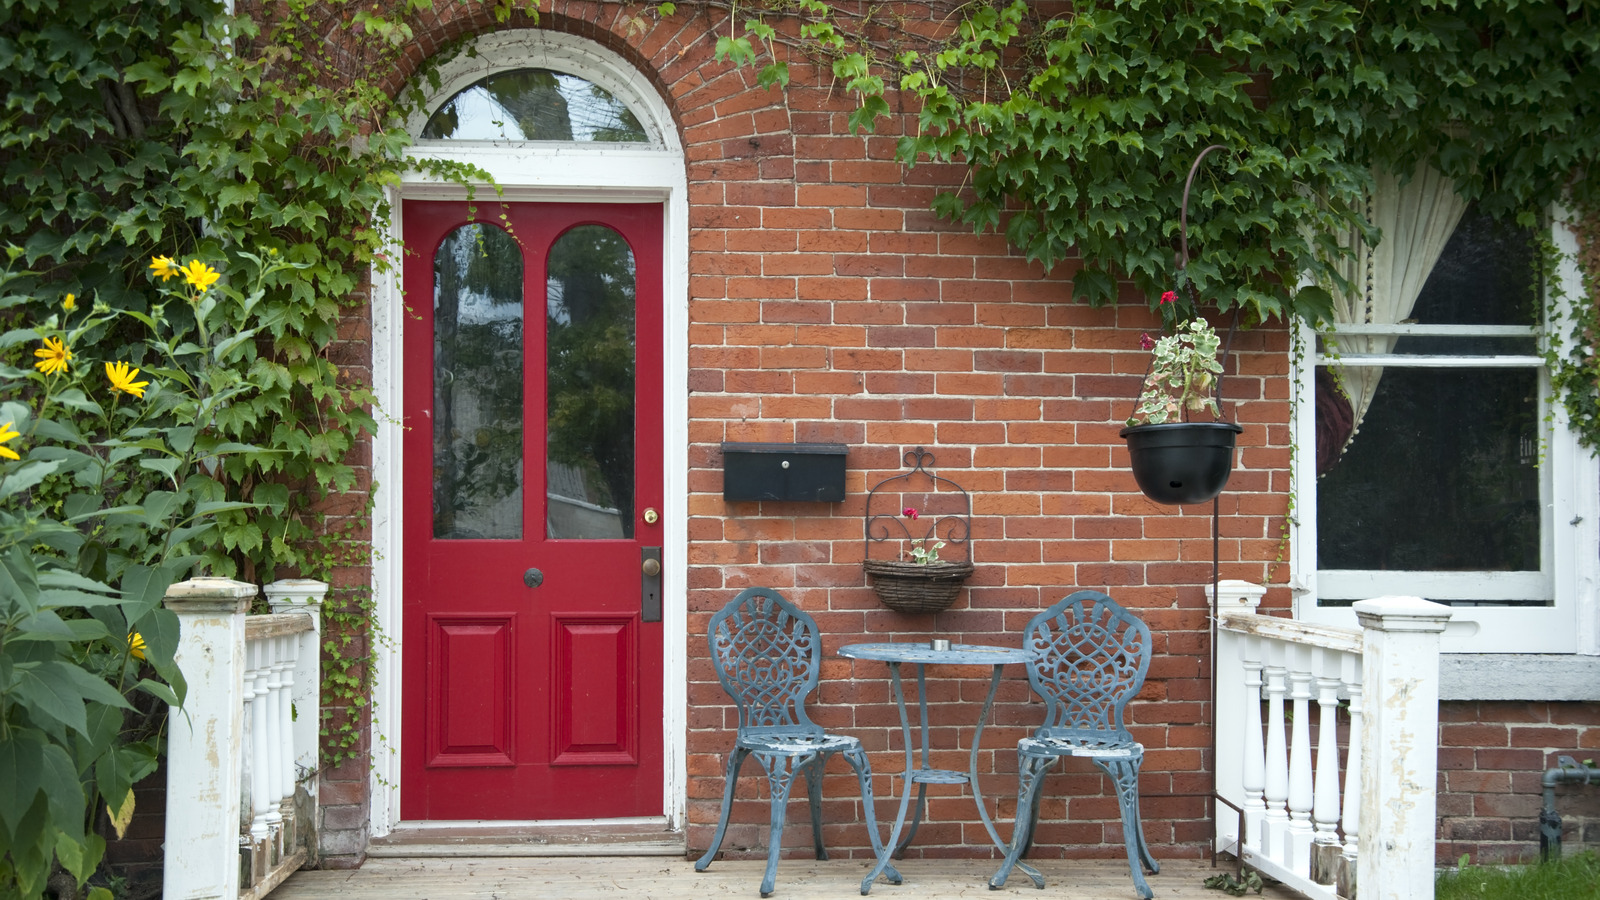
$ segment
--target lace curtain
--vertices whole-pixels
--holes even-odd
[[[1376,172],[1375,189],[1368,201],[1368,218],[1383,234],[1377,247],[1366,245],[1355,230],[1340,239],[1356,247],[1356,254],[1341,265],[1341,273],[1353,287],[1351,292],[1334,291],[1334,325],[1366,324],[1391,325],[1407,320],[1428,277],[1466,209],[1452,182],[1434,169],[1423,165],[1404,185],[1392,173]],[[1331,363],[1348,395],[1352,413],[1349,436],[1342,442],[1345,447],[1353,439],[1374,396],[1383,373],[1381,366],[1342,366]],[[1391,351],[1397,338],[1386,335],[1347,335],[1338,337],[1328,354],[1383,354]]]

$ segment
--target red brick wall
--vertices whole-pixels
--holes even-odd
[[[1436,858],[1440,865],[1453,864],[1465,853],[1480,863],[1529,861],[1539,853],[1539,814],[1543,803],[1542,776],[1563,755],[1582,761],[1600,759],[1600,703],[1483,701],[1479,702],[1446,702],[1441,704],[1438,788],[1439,841]],[[1559,785],[1555,792],[1555,809],[1562,819],[1564,852],[1600,846],[1600,785]]]
[[[825,635],[823,684],[809,708],[819,724],[859,737],[871,753],[880,819],[889,819],[903,787],[899,729],[882,664],[838,659],[837,647],[857,640],[951,639],[1011,644],[1033,613],[1076,588],[1104,589],[1145,618],[1156,634],[1156,658],[1145,690],[1129,710],[1131,728],[1148,749],[1142,787],[1146,832],[1158,858],[1206,853],[1210,752],[1207,612],[1203,589],[1211,575],[1211,509],[1156,506],[1136,492],[1119,432],[1146,366],[1138,335],[1159,325],[1135,296],[1120,308],[1094,310],[1069,302],[1073,264],[1046,273],[1009,250],[1002,239],[939,221],[927,208],[936,191],[962,181],[960,169],[925,164],[908,170],[892,159],[895,140],[912,119],[884,122],[873,136],[848,133],[849,100],[804,59],[793,59],[788,93],[755,89],[752,74],[712,61],[712,22],[683,13],[632,35],[621,5],[555,1],[540,25],[593,38],[633,62],[669,97],[681,129],[690,182],[689,484],[688,521],[688,636],[688,678],[688,846],[703,852],[716,819],[735,718],[706,658],[704,635],[709,616],[747,585],[773,586],[817,618]],[[937,615],[904,615],[882,608],[861,572],[864,501],[867,488],[901,469],[902,452],[918,445],[936,453],[938,471],[972,492],[974,576],[953,609]],[[1288,339],[1282,327],[1240,333],[1226,387],[1232,413],[1245,428],[1235,475],[1221,501],[1221,577],[1275,582],[1266,606],[1287,607],[1285,548],[1279,542],[1290,486]],[[1526,726],[1500,726],[1501,745],[1450,744],[1458,718],[1443,728],[1451,768],[1441,775],[1442,859],[1469,847],[1527,846],[1525,810],[1494,803],[1551,757]],[[835,441],[849,445],[847,500],[838,504],[723,502],[720,441]],[[1069,762],[1049,779],[1035,854],[1115,856],[1123,852],[1115,796],[1091,766]],[[1019,670],[1007,676],[980,758],[984,791],[1005,818],[1012,812],[1016,740],[1040,720]],[[366,839],[366,767],[360,759],[323,776],[325,865],[357,865]],[[937,764],[964,770],[968,736],[986,685],[973,671],[935,669],[930,680]],[[986,854],[986,836],[963,790],[937,787],[912,855]],[[842,762],[830,768],[824,791],[827,841],[837,856],[866,856],[868,844],[853,778]],[[726,851],[763,852],[768,811],[765,780],[751,764],[739,786]],[[482,6],[448,6],[417,22],[414,65],[456,38],[499,28]],[[339,359],[351,379],[367,380],[364,314],[357,312]],[[810,845],[804,805],[796,803],[784,843],[799,849]],[[1506,837],[1468,837],[1470,815],[1505,823]],[[1570,708],[1555,705],[1546,727],[1573,731]],[[1503,774],[1504,791],[1466,779]],[[1476,717],[1476,705],[1452,705],[1448,715]],[[365,584],[366,571],[354,566],[340,577]]]

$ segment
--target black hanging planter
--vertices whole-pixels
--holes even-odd
[[[1192,504],[1213,500],[1228,483],[1232,470],[1236,438],[1244,429],[1233,422],[1182,422],[1130,425],[1119,432],[1127,442],[1133,475],[1143,494],[1155,502],[1168,505]],[[1193,163],[1184,187],[1180,212],[1178,267],[1181,273],[1189,261],[1187,238],[1187,208],[1191,186],[1202,160],[1213,150],[1226,149],[1221,145],[1211,145],[1202,150]],[[1237,308],[1222,352],[1224,369],[1238,320]],[[1212,409],[1221,407],[1223,374],[1218,372]],[[1188,286],[1198,303],[1198,293],[1191,281]]]
[[[1219,494],[1230,478],[1237,435],[1244,430],[1241,426],[1228,422],[1179,422],[1125,427],[1120,433],[1127,441],[1133,475],[1142,492],[1154,502],[1170,505],[1192,504],[1211,500]]]

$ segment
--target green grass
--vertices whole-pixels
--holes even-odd
[[[1497,867],[1464,866],[1443,872],[1437,880],[1435,900],[1593,900],[1600,897],[1600,854],[1587,850],[1550,863],[1523,866]]]

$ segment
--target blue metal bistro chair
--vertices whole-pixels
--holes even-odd
[[[1138,785],[1143,748],[1124,727],[1124,708],[1142,687],[1152,659],[1152,638],[1148,626],[1105,594],[1087,590],[1075,592],[1034,617],[1026,627],[1023,645],[1042,654],[1027,664],[1031,687],[1047,704],[1046,720],[1033,736],[1019,741],[1019,796],[1015,830],[1006,858],[989,883],[993,890],[1003,886],[1013,867],[1030,846],[1038,815],[1038,795],[1046,773],[1059,757],[1086,757],[1113,779],[1120,808],[1124,838],[1133,880],[1139,895],[1147,900],[1153,896],[1139,863],[1153,873],[1160,871],[1146,844],[1140,819]]]
[[[737,778],[745,760],[753,755],[766,770],[771,793],[771,811],[768,862],[760,888],[762,898],[773,891],[789,794],[797,773],[806,777],[816,858],[826,860],[821,827],[821,787],[827,758],[839,752],[857,774],[869,833],[876,855],[884,856],[875,816],[869,761],[857,738],[827,733],[807,717],[803,701],[818,686],[821,652],[820,632],[814,619],[766,587],[745,589],[711,619],[709,626],[710,653],[720,681],[737,706],[739,719],[734,749],[730,753],[719,822],[707,853],[696,862],[695,869],[704,872],[718,852],[726,832]],[[891,883],[901,884],[900,874],[891,866],[885,871]]]

